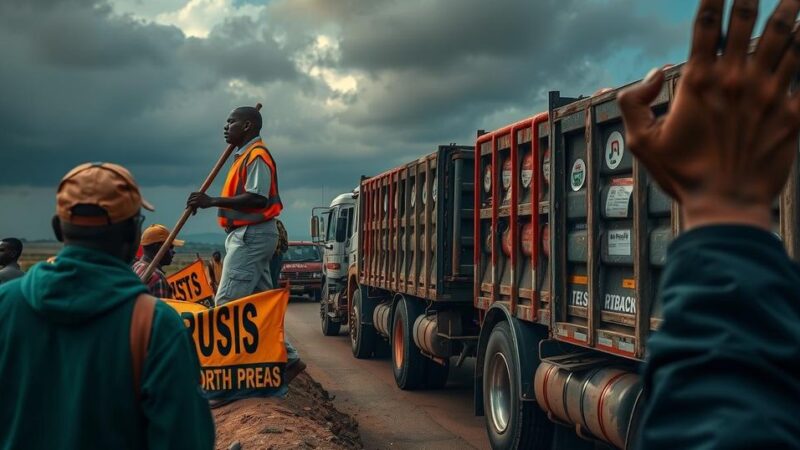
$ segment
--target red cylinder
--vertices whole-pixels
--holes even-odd
[[[534,173],[533,167],[534,168],[532,152],[526,151],[523,157],[521,170],[520,177],[521,184],[523,189],[528,190],[532,184]]]
[[[512,250],[511,233],[511,229],[509,225],[504,232],[502,238],[502,248],[503,252],[507,257],[511,257]]]
[[[512,181],[512,163],[511,158],[507,158],[503,161],[501,177],[502,181],[502,186],[504,191],[509,191],[511,187]]]
[[[533,251],[534,228],[531,222],[527,222],[522,228],[520,237],[521,243],[521,248],[522,252],[526,257],[530,257],[532,255]]]

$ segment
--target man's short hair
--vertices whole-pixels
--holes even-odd
[[[238,107],[235,111],[242,119],[250,121],[259,132],[262,127],[262,117],[258,109],[254,107],[250,106],[244,106]]]
[[[15,252],[17,259],[22,253],[23,249],[23,245],[22,241],[16,238],[10,238],[5,238],[1,240],[9,246],[9,248]]]

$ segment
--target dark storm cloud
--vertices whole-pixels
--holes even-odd
[[[329,201],[336,193],[354,188],[361,175],[374,175],[400,163],[434,151],[438,143],[471,143],[477,128],[491,129],[530,115],[544,107],[547,90],[561,90],[570,95],[586,94],[621,81],[612,76],[622,71],[643,74],[650,66],[662,64],[668,50],[685,46],[687,31],[638,14],[634,0],[436,0],[271,0],[260,17],[231,18],[216,26],[206,38],[188,38],[178,29],[119,14],[112,4],[90,0],[0,2],[0,85],[4,86],[0,109],[0,198],[17,198],[16,192],[34,192],[42,199],[70,167],[87,160],[111,160],[128,166],[146,189],[165,193],[157,214],[181,210],[183,194],[198,186],[224,146],[221,135],[224,118],[234,106],[264,102],[265,138],[277,160],[288,222],[304,225],[308,207]],[[356,91],[340,92],[305,71],[311,66],[357,77]],[[339,48],[311,50],[319,35],[331,36]],[[609,67],[609,60],[631,62],[627,67]],[[0,217],[0,229],[9,227]]]
[[[298,74],[292,62],[288,59],[285,51],[280,49],[273,36],[258,22],[257,18],[240,17],[228,21],[215,28],[207,39],[190,38],[181,50],[182,56],[196,66],[213,70],[218,79],[243,78],[252,83],[265,83],[279,79],[286,80],[296,78]]]
[[[76,163],[88,160],[110,160],[146,169],[138,177],[145,183],[178,184],[197,179],[221,146],[221,127],[227,112],[237,104],[222,91],[230,78],[235,77],[261,84],[297,77],[291,62],[272,39],[251,21],[223,24],[206,40],[187,38],[177,28],[149,23],[114,14],[108,5],[73,0],[66,2],[42,2],[2,7],[0,21],[0,53],[3,63],[0,79],[4,94],[0,109],[0,145],[3,149],[4,162],[0,167],[0,185],[50,185]]]
[[[355,15],[343,29],[341,45],[343,65],[362,69],[372,74],[374,82],[357,97],[355,106],[345,119],[357,125],[391,123],[412,126],[457,116],[473,118],[483,110],[501,105],[531,103],[541,100],[547,90],[568,89],[603,81],[595,67],[615,52],[623,51],[647,53],[651,58],[663,57],[683,33],[677,27],[664,24],[651,17],[641,17],[636,14],[633,0],[611,0],[600,2],[569,0],[527,2],[510,0],[487,2],[480,0],[447,0],[436,2],[407,1],[394,3],[368,17]]]

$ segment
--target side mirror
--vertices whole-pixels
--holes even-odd
[[[336,242],[342,243],[346,241],[347,237],[347,217],[341,217],[337,219],[336,228],[336,237],[335,235]]]
[[[319,218],[316,216],[312,216],[311,221],[311,233],[312,241],[316,243],[319,239]]]

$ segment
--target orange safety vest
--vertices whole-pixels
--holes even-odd
[[[235,160],[229,171],[221,193],[221,197],[233,197],[246,192],[245,187],[247,176],[247,168],[255,159],[260,158],[267,164],[271,173],[271,179],[269,195],[267,199],[267,205],[263,208],[258,208],[242,210],[237,210],[225,208],[218,208],[218,221],[221,227],[227,230],[241,226],[265,222],[278,216],[283,208],[279,194],[278,185],[277,168],[271,155],[260,139],[254,143]]]

